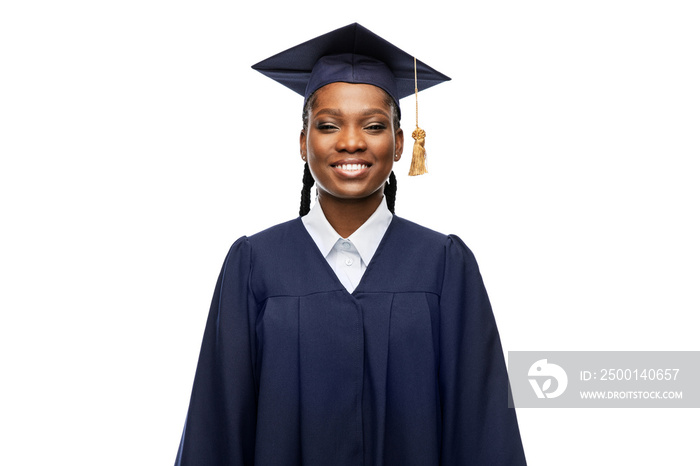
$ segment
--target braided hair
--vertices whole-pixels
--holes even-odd
[[[309,213],[310,209],[311,197],[311,187],[314,185],[315,181],[310,171],[307,163],[304,164],[303,187],[301,193],[301,200],[299,214],[300,216],[304,216]]]
[[[311,200],[311,189],[315,182],[307,163],[304,164],[303,185],[301,192],[301,198],[299,215],[303,216],[309,213]],[[396,198],[397,182],[394,172],[392,171],[389,178],[384,187],[384,193],[389,211],[394,215],[395,202]],[[400,115],[398,106],[387,92],[385,93],[385,103],[390,107],[393,119],[393,125],[396,130],[400,128]],[[308,131],[309,114],[314,105],[317,96],[314,92],[308,99],[304,107],[302,117],[304,131]]]
[[[395,203],[396,197],[397,183],[395,175],[393,171],[391,171],[389,179],[385,184],[384,189],[384,194],[386,198],[388,210],[394,215]]]

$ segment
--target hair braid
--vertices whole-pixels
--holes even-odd
[[[385,183],[384,194],[386,198],[388,210],[393,214],[395,213],[395,204],[397,187],[397,183],[395,175],[393,171],[390,174],[389,180]]]
[[[307,162],[304,164],[303,187],[301,193],[301,200],[299,214],[301,216],[308,214],[310,210],[311,200],[311,187],[314,185],[315,181],[310,171]]]

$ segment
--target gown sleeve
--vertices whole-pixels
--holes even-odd
[[[440,360],[439,385],[442,409],[442,466],[520,466],[526,463],[514,409],[509,407],[509,383],[498,331],[486,291],[474,256],[464,243],[456,236],[451,235],[447,241],[445,269],[440,302]]]
[[[256,405],[254,370],[255,364],[253,347],[254,343],[255,301],[249,286],[251,263],[251,249],[247,239],[243,237],[234,243],[227,256],[218,279],[206,325],[187,416],[176,460],[175,466],[205,465],[209,466],[228,465],[240,466],[253,464],[255,441]]]

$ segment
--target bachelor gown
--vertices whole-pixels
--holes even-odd
[[[395,216],[355,291],[351,294],[343,286],[298,218],[236,241],[230,249],[220,273],[206,326],[186,421],[175,466],[472,466],[526,465],[514,409],[508,407],[508,380],[501,346],[491,307],[474,257],[459,237],[443,235]]]

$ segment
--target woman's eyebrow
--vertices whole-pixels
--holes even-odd
[[[328,115],[337,116],[341,116],[342,112],[339,111],[341,110],[330,108],[323,108],[315,112],[315,115],[330,114]]]
[[[363,116],[368,116],[373,115],[380,114],[384,116],[389,117],[389,114],[384,110],[380,108],[369,108],[371,109],[364,110],[362,113]]]

